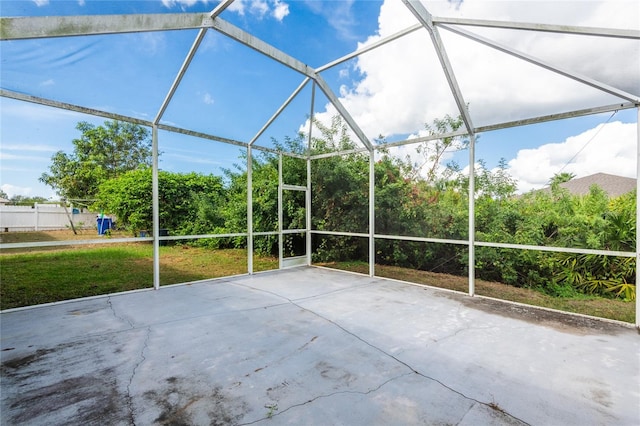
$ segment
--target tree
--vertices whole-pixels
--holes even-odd
[[[565,172],[561,172],[563,173],[556,173],[550,180],[550,185],[552,189],[557,190],[560,184],[567,182],[573,179],[576,175],[573,173]]]
[[[36,203],[42,203],[47,202],[46,198],[38,196],[31,197],[20,195],[14,195],[10,200],[11,204],[18,206],[18,205],[25,206],[32,206]]]
[[[432,182],[436,180],[439,176],[439,167],[444,154],[450,151],[464,150],[468,148],[470,142],[468,138],[449,136],[419,144],[416,148],[416,153],[420,155],[422,163],[417,163],[413,164],[413,178],[422,173],[424,168],[427,167],[425,175],[427,181]],[[442,119],[438,118],[434,119],[432,124],[425,123],[425,129],[431,136],[450,133],[457,131],[463,126],[463,121],[461,116],[453,117],[448,114]]]
[[[116,177],[126,172],[151,165],[151,143],[148,129],[135,124],[116,121],[106,121],[103,126],[95,126],[86,122],[79,122],[76,127],[82,134],[79,138],[72,141],[74,148],[71,154],[61,151],[56,152],[52,157],[48,173],[43,173],[39,180],[53,188],[62,198],[81,199],[93,199],[98,191],[100,184],[105,181]]]
[[[222,195],[223,183],[219,176],[191,173],[185,174],[159,171],[159,187],[160,227],[170,230],[172,235],[206,234],[224,231],[224,220],[218,212],[226,203]],[[135,233],[139,230],[152,230],[152,171],[149,167],[126,172],[119,176],[103,182],[96,196],[95,207],[117,217],[118,225]]]

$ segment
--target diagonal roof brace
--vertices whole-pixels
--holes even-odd
[[[181,67],[172,84],[154,120],[154,124],[158,124],[172,99],[185,73],[189,67],[198,49],[206,34],[207,28],[201,28]],[[210,14],[211,19],[215,18],[227,8],[234,0],[224,0],[215,8],[214,8]]]
[[[276,61],[314,80],[360,140],[370,152],[373,150],[373,146],[367,137],[324,80],[314,69],[293,57],[283,52],[241,29],[219,18],[213,20],[212,28],[243,44],[248,47],[259,52]]]
[[[419,0],[402,0],[407,7],[429,33],[438,57],[460,113],[469,134],[474,134],[474,129],[468,109],[460,88],[458,84],[447,54],[437,29],[433,24],[432,16],[426,9]]]
[[[371,152],[373,151],[373,146],[365,134],[357,124],[349,113],[332,91],[324,80],[319,74],[314,79],[317,84],[333,105],[367,149]]]
[[[541,60],[531,55],[525,53],[469,31],[449,25],[442,25],[442,28],[492,48],[561,75],[623,99],[640,105],[640,97],[625,91],[606,84],[575,72],[570,71]]]
[[[308,77],[315,78],[315,70],[309,66],[247,32],[218,17],[211,22],[211,28],[225,35],[250,48],[261,53],[278,62]]]
[[[546,24],[522,22],[511,22],[490,20],[444,17],[433,17],[432,22],[437,26],[441,24],[449,24],[478,27],[495,28],[541,32],[595,36],[637,40],[640,39],[640,31],[632,29],[623,29],[592,27]]]
[[[277,118],[292,101],[301,91],[306,85],[310,80],[309,76],[303,80],[303,81],[294,91],[289,97],[263,126],[249,142],[249,146],[252,146],[255,142]]]
[[[223,0],[214,8],[210,14],[210,18],[214,19],[219,15],[228,7],[235,1],[233,0]]]

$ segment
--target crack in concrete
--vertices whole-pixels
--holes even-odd
[[[138,368],[146,359],[144,352],[148,347],[148,343],[150,338],[151,330],[151,326],[147,327],[147,331],[141,352],[140,353],[140,358],[132,370],[131,376],[127,385],[126,390],[127,388],[126,396],[127,404],[129,411],[130,421],[133,426],[136,426],[135,419],[135,414],[133,404],[133,399],[131,395],[131,386],[133,382],[136,372]]]
[[[294,404],[284,409],[265,417],[250,422],[238,424],[238,426],[245,426],[250,425],[282,415],[288,411],[298,407],[304,406],[314,402],[320,399],[329,398],[336,395],[345,394],[350,394],[367,395],[377,391],[389,383],[414,373],[412,372],[407,372],[388,379],[377,386],[366,391],[350,390],[344,390],[332,392],[333,393],[319,395],[301,403]]]
[[[270,294],[277,297],[281,298],[285,300],[289,303],[294,303],[294,301],[301,301],[310,300],[324,296],[336,293],[348,291],[364,287],[370,286],[375,283],[368,283],[360,284],[355,286],[337,289],[322,293],[314,295],[302,297],[297,299],[291,299],[281,295],[275,292],[271,291],[261,288],[255,287],[246,283],[236,282],[232,284],[242,287]],[[280,306],[283,304],[272,305],[275,306]]]
[[[119,320],[127,323],[131,329],[135,328],[133,324],[129,319],[121,317],[116,312],[111,299],[111,296],[107,296],[107,303],[114,317]]]
[[[291,304],[316,316],[332,324],[353,337],[375,350],[383,354],[408,368],[412,372],[428,380],[434,381],[443,387],[453,392],[470,401],[483,405],[492,410],[496,410],[497,404],[494,402],[484,402],[469,396],[447,385],[441,381],[420,372],[406,362],[376,346],[332,320],[308,308],[303,307],[293,300],[279,294],[267,290],[255,288],[257,290],[265,292],[287,300]],[[525,425],[530,424],[500,408],[499,411],[503,414]],[[469,327],[465,327],[455,332],[455,334],[468,328]],[[308,403],[314,400],[306,402]]]

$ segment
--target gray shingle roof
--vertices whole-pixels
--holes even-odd
[[[636,187],[636,179],[603,173],[598,173],[580,178],[575,178],[567,182],[560,184],[560,187],[565,188],[572,194],[577,195],[584,195],[588,194],[591,186],[595,184],[597,185],[607,193],[609,197],[614,198],[625,194],[635,189]]]

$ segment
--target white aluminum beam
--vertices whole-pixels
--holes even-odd
[[[292,191],[306,191],[307,189],[307,187],[306,186],[296,185],[287,184],[283,183],[282,185],[282,189]]]
[[[199,138],[227,144],[234,145],[242,147],[247,147],[247,144],[243,142],[231,139],[215,136],[208,134],[185,129],[177,127],[164,124],[157,124],[158,129],[187,135]],[[268,148],[261,148],[264,150],[269,150]],[[271,150],[273,152],[278,152],[275,150]],[[258,146],[253,148],[259,148]]]
[[[305,196],[305,210],[306,238],[306,249],[307,265],[312,265],[312,237],[311,233],[312,223],[312,187],[311,183],[312,179],[312,171],[311,160],[313,127],[315,114],[315,98],[316,82],[314,81],[311,88],[311,94],[309,114],[309,128],[307,138],[306,180],[307,190]]]
[[[158,158],[159,154],[158,143],[158,130],[157,125],[154,124],[152,128],[152,216],[153,250],[153,286],[157,291],[160,287],[160,270],[159,237],[160,222],[159,221],[160,214],[159,199],[159,162]]]
[[[96,35],[126,33],[204,28],[211,26],[213,21],[207,13],[180,13],[176,14],[143,14],[109,15],[59,16],[33,17],[0,17],[0,40],[12,40],[89,35]]]
[[[316,230],[312,230],[310,233],[319,235],[340,236],[354,237],[369,238],[371,234],[365,233],[344,232],[338,231],[330,231]]]
[[[121,121],[151,127],[153,123],[150,121],[122,115],[76,105],[52,100],[16,92],[4,89],[0,89],[0,97],[4,97],[17,100],[70,111]]]
[[[373,146],[364,133],[360,128],[346,109],[341,103],[324,80],[320,75],[316,75],[314,79],[317,84],[326,96],[362,143],[369,151],[373,151]]]
[[[374,278],[375,274],[375,198],[375,151],[372,150],[369,154],[369,227],[369,276]]]
[[[250,144],[247,148],[247,222],[247,268],[249,274],[253,274],[253,260],[254,246],[253,240],[254,236],[253,231],[254,230],[253,223],[253,184],[252,180],[253,172],[252,150]]]
[[[300,61],[261,40],[249,33],[219,18],[213,20],[211,27],[215,30],[260,53],[308,77],[315,78],[315,72],[312,68]]]
[[[631,252],[604,250],[587,249],[563,247],[526,245],[502,243],[486,242],[480,242],[476,241],[475,246],[486,247],[511,249],[528,250],[552,252],[562,253],[583,254],[588,254],[604,256],[629,257],[635,257],[637,253]]]
[[[183,235],[163,236],[159,238],[162,241],[166,241],[173,240],[171,241],[182,240],[200,239],[207,238],[230,238],[243,237],[247,237],[248,233],[227,233],[225,234],[207,234],[187,235]]]
[[[543,68],[605,92],[636,104],[640,104],[640,97],[585,76],[578,73],[569,71],[553,65],[547,62],[530,55],[484,37],[460,28],[446,25],[440,26],[449,31],[480,43]]]
[[[469,134],[467,129],[458,129],[458,130],[441,134],[437,134],[414,138],[411,139],[393,142],[376,145],[375,149],[382,149],[407,145],[413,144],[440,139],[458,137],[465,136]]]
[[[222,33],[254,50],[255,50],[280,63],[313,79],[337,110],[352,130],[369,151],[373,150],[373,146],[366,136],[326,83],[322,77],[311,68],[305,64],[246,32],[219,18],[216,18],[213,23],[213,28]]]
[[[552,114],[533,118],[517,120],[509,122],[505,122],[491,125],[477,127],[476,130],[477,133],[497,130],[502,129],[522,126],[550,121],[554,121],[571,118],[628,109],[632,108],[636,108],[636,104],[629,102],[625,102],[604,106],[577,110],[568,112]]]
[[[465,101],[457,81],[443,44],[437,29],[433,24],[431,15],[422,4],[419,0],[401,0],[429,33],[437,55],[442,67],[449,86],[451,90],[466,128],[469,134],[474,133],[473,124]]]
[[[183,63],[170,88],[154,120],[154,124],[158,125],[171,100],[192,60],[206,33],[206,28],[200,29]]]
[[[636,240],[635,255],[636,261],[635,265],[636,269],[635,300],[635,324],[640,330],[640,251],[640,229],[638,225],[640,222],[640,106],[637,109],[637,134],[636,157],[637,166],[636,173],[636,234],[635,236]]]
[[[311,79],[307,76],[303,81],[279,108],[250,141],[249,144],[251,147],[255,142],[277,118],[284,110],[302,90]]]
[[[640,31],[629,29],[617,29],[593,27],[587,27],[563,25],[543,24],[537,23],[515,22],[459,18],[447,17],[433,17],[432,21],[435,25],[444,24],[449,24],[469,26],[533,31],[538,32],[545,32],[582,35],[590,36],[620,38],[625,39],[640,39]]]
[[[416,24],[389,36],[379,40],[362,48],[344,56],[316,69],[315,71],[319,73],[339,64],[354,58],[377,48],[397,39],[414,32],[415,31],[422,28],[422,24]]]
[[[375,234],[374,238],[380,239],[393,240],[406,241],[421,242],[441,244],[466,245],[470,244],[468,240],[459,240],[447,239],[435,238],[423,237],[401,236],[395,235]]]
[[[217,17],[219,15],[226,9],[235,1],[233,0],[222,0],[212,11],[209,16],[213,19]]]
[[[475,145],[476,139],[473,133],[470,138],[469,151],[469,174],[468,197],[468,273],[468,292],[469,296],[475,296]]]
[[[136,237],[130,238],[104,238],[100,239],[78,240],[41,241],[35,242],[11,243],[0,243],[0,250],[11,249],[35,248],[42,247],[73,246],[78,245],[109,244],[132,243],[152,241],[153,237],[146,237],[144,238]]]
[[[358,148],[349,150],[332,152],[314,155],[309,158],[313,160],[319,159],[328,158],[336,156],[341,156],[360,153],[367,152],[369,152],[366,148],[362,147],[363,148]]]

